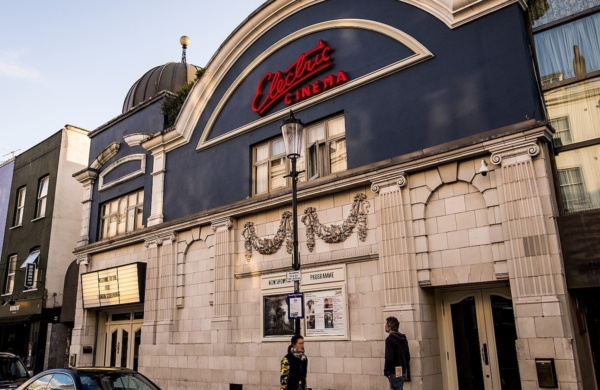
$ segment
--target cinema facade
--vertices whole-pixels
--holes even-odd
[[[573,338],[572,303],[567,295],[555,219],[557,208],[553,175],[552,130],[547,124],[531,55],[527,11],[522,2],[500,0],[439,2],[435,0],[306,1],[268,0],[227,38],[191,91],[174,126],[164,129],[159,106],[170,94],[145,88],[165,81],[152,70],[135,83],[125,101],[123,114],[91,133],[90,165],[75,175],[84,187],[82,230],[76,253],[81,272],[70,360],[72,366],[126,366],[140,370],[166,389],[278,389],[280,363],[294,330],[285,296],[294,290],[285,273],[291,269],[291,184],[279,124],[291,111],[305,123],[305,152],[300,163],[303,171],[298,184],[302,280],[307,316],[300,324],[310,362],[308,385],[314,389],[383,389],[388,385],[382,374],[386,316],[397,316],[408,339],[411,353],[409,389],[532,389],[540,387],[581,388],[581,374]]]

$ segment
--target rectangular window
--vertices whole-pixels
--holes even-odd
[[[561,117],[563,118],[554,119],[550,121],[550,123],[554,129],[555,133],[553,138],[554,146],[558,147],[572,143],[572,141],[569,123],[569,117]]]
[[[345,133],[345,124],[343,116],[337,116],[326,120],[309,125],[304,129],[306,142],[304,156],[297,160],[297,171],[304,171],[306,162],[306,172],[301,173],[299,177],[300,181],[316,179],[347,169],[347,159]],[[290,171],[290,163],[286,157],[286,153],[283,138],[279,136],[253,148],[253,177],[254,181],[253,190],[254,196],[292,185],[290,179],[285,177]]]
[[[17,195],[17,199],[15,216],[13,226],[18,226],[22,225],[25,201],[26,191],[26,187],[23,187],[18,190]]]
[[[142,189],[138,191],[124,196],[117,199],[112,200],[101,205],[100,226],[100,239],[112,237],[143,228],[142,222],[143,214],[143,201],[144,193]]]
[[[41,218],[45,216],[46,207],[47,201],[48,190],[49,180],[49,175],[41,179],[38,186],[38,192],[36,210],[36,218]]]
[[[284,142],[282,137],[278,137],[258,146],[254,150],[254,176],[255,180],[254,193],[257,194],[265,193],[287,185],[287,179],[283,177],[287,174]]]
[[[563,202],[564,209],[566,212],[573,211],[579,211],[591,208],[585,188],[582,171],[580,167],[572,167],[574,168],[560,169],[558,170],[560,190]]]
[[[305,129],[306,133],[307,144],[308,176],[309,180],[329,175],[347,169],[347,160],[344,116],[340,116],[309,126]]]
[[[4,289],[4,294],[12,294],[14,289],[14,284],[16,271],[17,261],[17,255],[13,255],[9,257],[7,267],[7,271]]]
[[[600,94],[600,77],[594,77],[549,90],[544,93],[544,98],[549,117],[552,125],[556,131],[554,144],[558,147],[556,137],[560,137],[560,141],[564,145],[589,140],[600,137],[600,112],[599,108]]]

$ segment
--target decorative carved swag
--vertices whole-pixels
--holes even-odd
[[[304,224],[306,228],[307,246],[310,252],[314,251],[315,241],[315,235],[327,243],[338,243],[343,242],[349,237],[356,226],[358,225],[357,231],[359,239],[364,242],[367,235],[367,221],[366,216],[370,208],[370,204],[366,199],[366,194],[357,194],[354,198],[350,213],[346,220],[340,225],[333,224],[329,226],[324,225],[319,222],[318,216],[315,207],[310,207],[305,209],[301,220]],[[253,222],[247,222],[244,227],[241,235],[245,238],[246,260],[250,261],[253,249],[264,255],[271,255],[276,253],[285,241],[287,252],[291,255],[293,248],[292,212],[286,211],[282,215],[279,227],[274,238],[270,239],[266,238],[262,239],[257,236],[255,227]]]

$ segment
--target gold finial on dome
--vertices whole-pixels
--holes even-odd
[[[190,43],[190,39],[189,37],[184,35],[180,39],[180,43],[182,46],[182,63],[186,64],[186,51],[187,47]]]

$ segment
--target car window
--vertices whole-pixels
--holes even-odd
[[[54,374],[49,374],[39,378],[30,384],[27,388],[27,390],[42,390],[46,389],[53,375]]]
[[[94,373],[85,373],[79,372],[81,381],[85,390],[161,390],[154,385],[140,374],[128,372]]]
[[[56,373],[51,379],[47,390],[74,390],[74,384],[72,378],[65,374]]]
[[[0,381],[8,381],[20,379],[28,377],[27,371],[22,363],[19,358],[13,357],[7,357],[3,358],[0,358]]]

